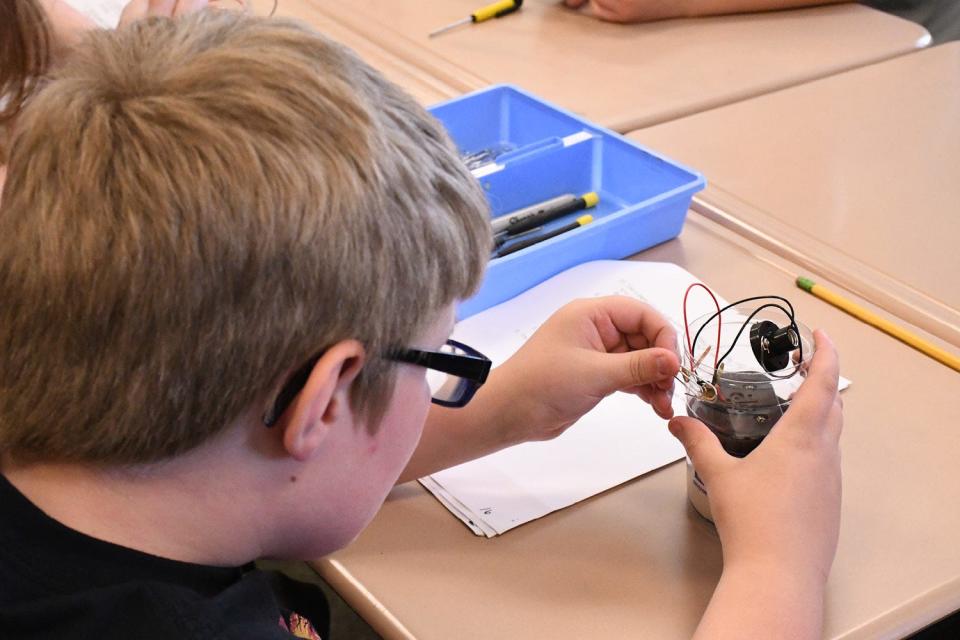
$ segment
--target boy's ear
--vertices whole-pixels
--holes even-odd
[[[365,350],[359,341],[350,339],[338,342],[324,352],[313,367],[305,385],[277,425],[282,429],[284,447],[288,454],[299,461],[305,461],[313,455],[333,428],[346,417],[351,417],[350,390],[365,361]]]

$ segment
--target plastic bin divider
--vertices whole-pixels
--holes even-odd
[[[564,146],[564,140],[559,137],[555,136],[542,139],[536,142],[503,154],[496,158],[498,164],[505,165],[519,160],[526,157],[544,152],[553,148],[558,148]]]

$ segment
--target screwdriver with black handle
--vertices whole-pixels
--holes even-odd
[[[445,32],[465,24],[482,22],[494,18],[499,18],[519,10],[522,6],[523,0],[499,0],[476,10],[468,17],[431,32],[428,37],[432,38]]]

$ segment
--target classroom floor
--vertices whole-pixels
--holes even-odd
[[[271,571],[280,571],[293,579],[318,585],[322,590],[330,606],[331,620],[330,639],[335,640],[382,640],[380,636],[347,604],[340,597],[310,566],[302,562],[257,561],[258,568]]]

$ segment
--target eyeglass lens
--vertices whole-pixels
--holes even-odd
[[[428,369],[426,375],[427,382],[433,399],[451,402],[459,400],[470,385],[470,380],[443,372]],[[444,353],[456,355],[470,355],[466,352],[453,345],[445,344],[438,350]]]

